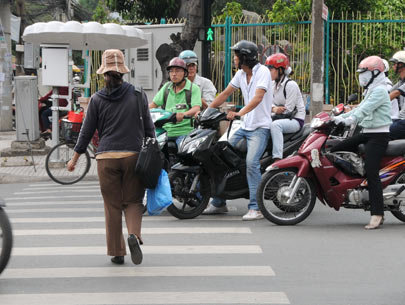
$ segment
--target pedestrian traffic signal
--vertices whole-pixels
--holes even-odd
[[[214,40],[213,36],[214,32],[212,28],[210,28],[212,27],[208,28],[206,35],[206,40],[208,41],[212,41]]]

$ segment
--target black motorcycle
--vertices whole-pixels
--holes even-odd
[[[198,217],[207,206],[210,198],[215,197],[226,199],[249,198],[249,192],[246,174],[246,157],[247,147],[246,140],[242,140],[233,147],[226,141],[219,141],[218,131],[220,122],[228,120],[225,113],[213,108],[207,108],[196,121],[198,127],[189,134],[182,142],[177,156],[180,162],[172,166],[169,176],[172,190],[173,202],[167,209],[172,215],[180,219],[188,219]],[[306,124],[299,132],[291,134],[284,134],[284,146],[283,157],[289,156],[297,150],[310,132],[310,127]],[[273,162],[272,155],[272,141],[270,141],[260,161],[262,173]]]

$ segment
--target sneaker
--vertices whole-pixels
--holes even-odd
[[[228,210],[227,206],[215,207],[214,205],[210,204],[209,205],[205,210],[204,210],[202,214],[206,215],[223,214],[228,212]]]
[[[128,238],[128,244],[129,250],[130,248],[132,262],[137,265],[141,264],[143,257],[142,251],[141,251],[138,239],[134,234],[130,234]]]
[[[243,215],[242,219],[243,221],[247,221],[263,219],[264,217],[261,212],[262,211],[254,210],[250,210],[244,215]]]

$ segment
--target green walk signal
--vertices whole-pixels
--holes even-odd
[[[212,28],[209,28],[207,31],[207,39],[205,40],[209,41],[213,41],[214,40],[213,38],[214,30],[213,32]]]

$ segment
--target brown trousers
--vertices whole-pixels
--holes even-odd
[[[126,255],[126,247],[122,230],[122,212],[124,212],[128,233],[136,235],[141,241],[141,224],[144,207],[142,202],[145,190],[141,183],[140,179],[135,175],[134,170],[139,154],[129,157],[117,159],[101,159],[97,160],[97,167],[101,192],[104,200],[104,204],[106,227],[107,255],[114,256],[122,256]]]

